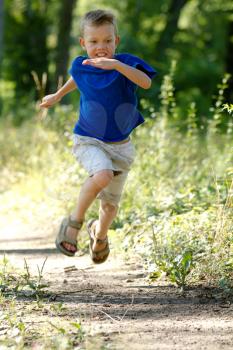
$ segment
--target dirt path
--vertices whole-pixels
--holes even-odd
[[[37,265],[42,266],[44,259],[48,257],[43,274],[45,279],[49,284],[49,291],[54,296],[47,304],[47,308],[52,305],[62,303],[63,307],[57,316],[64,321],[72,321],[80,319],[85,332],[90,335],[91,339],[88,349],[106,349],[161,350],[166,349],[173,350],[193,349],[197,350],[204,349],[233,349],[233,320],[232,316],[233,306],[229,301],[219,298],[214,290],[194,287],[186,291],[184,295],[180,294],[177,288],[164,281],[159,282],[153,285],[148,285],[143,268],[138,262],[130,261],[126,263],[118,257],[113,251],[110,258],[104,265],[94,266],[87,255],[75,258],[69,258],[57,253],[53,245],[53,236],[49,235],[49,242],[38,236],[38,231],[33,235],[23,227],[24,239],[20,239],[20,230],[17,231],[17,240],[12,233],[5,238],[0,240],[0,255],[5,250],[12,264],[23,268],[25,257],[27,261],[31,271],[37,272]],[[35,330],[38,322],[46,324],[49,317],[55,321],[56,317],[44,308],[42,314],[37,312],[30,314],[30,321],[25,313],[25,321],[33,325]],[[25,305],[31,301],[24,300]]]

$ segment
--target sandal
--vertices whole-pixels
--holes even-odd
[[[106,261],[110,252],[108,240],[107,236],[105,239],[99,239],[97,238],[92,230],[92,227],[93,223],[97,220],[93,219],[87,223],[87,230],[89,235],[90,241],[89,246],[89,250],[92,261],[96,264],[98,264],[102,263]],[[98,243],[106,243],[106,244],[105,248],[100,251],[96,252],[92,249],[94,241],[95,241]]]
[[[74,256],[77,251],[77,240],[69,238],[66,234],[67,229],[69,226],[78,230],[80,230],[82,226],[82,223],[75,221],[77,220],[72,220],[69,216],[68,218],[64,218],[61,224],[55,243],[58,250],[65,255],[70,256]],[[65,248],[62,244],[62,243],[66,242],[74,246],[76,250],[74,251],[69,250]]]

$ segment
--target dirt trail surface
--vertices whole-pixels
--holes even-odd
[[[37,265],[41,266],[47,256],[43,277],[49,285],[48,289],[53,297],[46,304],[64,303],[65,308],[60,313],[60,317],[67,321],[81,319],[86,334],[90,335],[96,342],[95,349],[114,349],[152,350],[208,349],[233,349],[233,320],[232,315],[233,307],[230,301],[215,297],[214,290],[202,287],[192,287],[182,295],[176,287],[165,281],[159,281],[152,285],[148,284],[145,272],[139,262],[131,260],[126,263],[112,250],[109,260],[101,265],[93,265],[87,255],[75,258],[69,258],[57,253],[53,245],[54,238],[51,233],[46,239],[39,236],[38,230],[32,234],[31,228],[21,227],[24,239],[18,227],[12,224],[10,234],[0,237],[0,255],[5,251],[11,263],[19,268],[24,266],[24,257],[26,259],[31,271],[37,273]],[[36,313],[30,315],[30,324],[35,326],[39,322],[46,322],[49,315],[45,312],[40,315]],[[25,300],[25,305],[31,301]]]

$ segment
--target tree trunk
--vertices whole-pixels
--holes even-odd
[[[0,77],[1,75],[2,60],[3,56],[3,32],[4,24],[3,26],[4,17],[4,13],[3,9],[4,5],[4,1],[2,0],[0,0]]]
[[[156,54],[157,60],[163,62],[165,57],[166,57],[166,49],[171,47],[172,45],[173,40],[174,36],[177,31],[178,22],[180,15],[182,9],[187,2],[187,0],[172,0],[167,14],[167,22],[165,27],[156,46]]]
[[[133,38],[136,38],[141,29],[140,26],[140,21],[142,13],[141,11],[142,7],[142,2],[139,0],[128,0],[127,5],[126,12],[127,10],[127,20],[130,22],[131,32],[133,36]]]
[[[58,81],[60,77],[64,80],[67,74],[68,63],[69,59],[70,38],[70,34],[72,23],[73,11],[77,0],[62,0],[60,10],[59,17],[58,40],[56,56],[56,74],[55,81]]]
[[[233,21],[230,21],[229,26],[229,33],[228,38],[229,38],[227,50],[226,55],[226,72],[230,74],[231,74],[231,76],[228,84],[229,84],[228,88],[226,92],[226,102],[232,103],[233,99]]]

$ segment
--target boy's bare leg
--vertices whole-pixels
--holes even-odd
[[[90,206],[100,191],[109,184],[113,177],[113,172],[110,170],[102,170],[86,180],[81,189],[79,195],[76,207],[72,214],[71,213],[71,218],[79,222],[83,222],[85,218],[85,214],[87,210]],[[67,230],[66,235],[72,239],[76,239],[78,232],[78,230],[68,226]],[[68,243],[62,242],[63,246],[68,250],[75,251],[75,247]]]
[[[108,230],[117,214],[118,206],[107,202],[103,200],[102,199],[100,203],[99,214],[99,220],[95,222],[94,230],[95,234],[96,237],[100,239],[104,239],[107,235]],[[96,241],[94,241],[92,249],[97,252],[98,251],[100,251],[104,249],[106,245],[106,243],[96,243]]]

